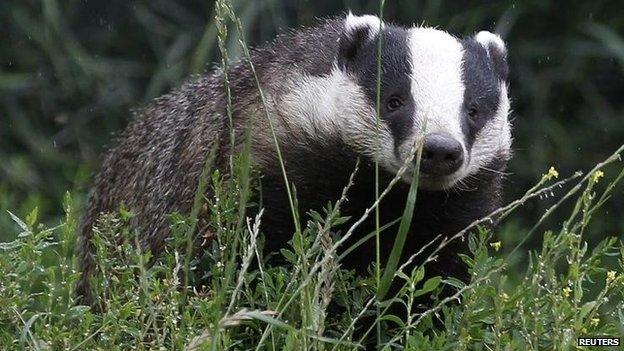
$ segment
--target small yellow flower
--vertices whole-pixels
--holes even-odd
[[[504,301],[502,302],[507,302],[509,299],[508,293],[507,295],[505,292],[502,292],[500,295],[502,300]]]
[[[501,248],[502,244],[501,241],[496,241],[498,242],[493,242],[489,244],[495,251],[497,251]]]
[[[604,176],[604,172],[600,170],[597,170],[597,171],[593,173],[591,178],[594,183],[596,183]]]
[[[613,282],[616,278],[616,271],[609,271],[607,272],[606,281],[608,283]]]
[[[563,288],[562,291],[564,297],[567,298],[569,297],[571,292],[572,292],[572,289],[567,286]]]
[[[591,318],[590,323],[590,325],[595,327],[596,325],[597,327],[600,321],[600,319],[598,318]]]
[[[546,174],[542,177],[547,180],[550,180],[554,178],[558,178],[559,174],[557,170],[552,166],[551,166],[547,174]]]

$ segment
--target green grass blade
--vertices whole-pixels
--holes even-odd
[[[419,141],[419,145],[417,150],[416,165],[414,170],[406,204],[401,220],[398,232],[391,252],[380,282],[378,286],[377,297],[379,301],[384,298],[388,291],[401,257],[403,249],[410,227],[416,203],[419,178],[420,161],[422,152],[422,144],[425,137],[421,137]]]
[[[338,258],[338,261],[341,261],[358,247],[362,245],[367,241],[377,235],[377,230],[375,229],[360,239],[355,243],[343,251]],[[386,224],[379,228],[379,234],[395,224],[398,223],[401,218],[400,216],[394,220]]]

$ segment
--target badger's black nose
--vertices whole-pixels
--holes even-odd
[[[463,149],[461,143],[451,136],[438,133],[431,133],[426,136],[422,152],[420,170],[426,174],[439,176],[452,174],[460,168],[464,160]]]

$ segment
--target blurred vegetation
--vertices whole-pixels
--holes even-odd
[[[5,209],[24,217],[35,205],[39,207],[40,218],[52,223],[62,216],[59,205],[65,190],[75,189],[76,203],[82,202],[104,149],[131,118],[131,110],[176,87],[193,75],[210,70],[219,59],[212,1],[143,0],[139,1],[4,0],[0,16],[0,139],[0,240],[11,240],[15,232]],[[589,168],[614,150],[624,141],[624,6],[623,1],[601,1],[566,3],[554,1],[494,2],[470,2],[398,0],[386,2],[385,17],[394,22],[407,25],[415,23],[437,26],[459,36],[469,35],[481,29],[498,31],[508,42],[515,143],[515,151],[507,184],[509,200],[525,192],[552,164],[564,175]],[[274,37],[276,33],[291,27],[314,24],[315,18],[339,15],[350,9],[356,13],[377,13],[378,1],[330,1],[276,0],[246,1],[233,1],[244,27],[248,41],[257,45]],[[594,233],[621,235],[624,226],[622,192],[620,186],[594,226]],[[552,203],[546,199],[532,202],[505,224],[502,232],[506,241],[519,242],[519,228],[526,228]],[[240,49],[233,34],[228,47],[230,57],[238,56]]]
[[[212,1],[152,1],[4,0],[0,16],[0,156],[0,277],[0,349],[156,348],[221,349],[259,344],[269,349],[327,349],[336,342],[336,349],[353,349],[353,326],[368,310],[390,305],[374,304],[378,281],[340,270],[335,260],[329,228],[341,218],[331,210],[296,236],[283,254],[292,265],[271,268],[257,248],[264,240],[257,226],[238,226],[237,193],[215,173],[211,179],[214,188],[224,190],[219,213],[227,223],[217,238],[241,244],[221,247],[214,240],[199,259],[184,256],[182,246],[196,218],[176,217],[171,247],[149,267],[150,254],[134,250],[126,225],[128,213],[111,214],[99,223],[95,242],[99,271],[94,286],[101,287],[98,303],[109,308],[97,314],[76,303],[74,289],[77,276],[74,246],[80,209],[103,152],[132,116],[131,110],[180,85],[186,79],[210,70],[219,59]],[[480,231],[469,236],[470,252],[462,256],[473,277],[469,285],[449,277],[434,277],[423,281],[425,266],[409,272],[399,269],[392,278],[405,283],[395,297],[411,310],[418,296],[427,296],[432,305],[404,320],[385,312],[377,315],[377,341],[414,350],[442,349],[570,349],[579,335],[622,335],[624,322],[624,251],[621,245],[624,206],[622,186],[615,184],[623,178],[622,162],[596,166],[624,142],[624,4],[616,2],[566,3],[547,1],[469,3],[403,0],[386,2],[385,18],[401,24],[425,23],[464,37],[484,28],[500,33],[508,42],[516,151],[507,182],[508,201],[530,193],[510,207],[514,211],[494,233]],[[249,41],[256,46],[289,27],[314,24],[315,18],[339,15],[350,9],[356,13],[376,13],[379,1],[238,1],[233,1]],[[206,266],[210,283],[197,290],[180,283],[194,278],[191,266]],[[452,287],[463,303],[455,304],[440,296],[442,286]],[[230,35],[227,50],[231,58],[241,54],[236,35]],[[581,168],[586,175],[557,183],[555,167],[564,178]],[[330,298],[345,309],[345,314],[329,314]],[[533,252],[521,247],[526,238]],[[124,237],[122,244],[106,239]],[[569,196],[570,200],[561,206],[560,198]],[[250,266],[255,254],[258,266]]]

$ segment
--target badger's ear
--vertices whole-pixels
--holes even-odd
[[[501,80],[506,80],[508,75],[507,50],[504,42],[499,35],[486,31],[481,31],[475,35],[474,39],[486,49],[489,59],[492,61],[493,67],[496,73]]]
[[[377,16],[370,15],[356,16],[349,12],[344,21],[344,27],[339,39],[339,46],[337,59],[339,67],[343,68],[347,65],[349,61],[355,58],[362,46],[369,40],[373,40],[381,28],[383,28],[383,24]]]

